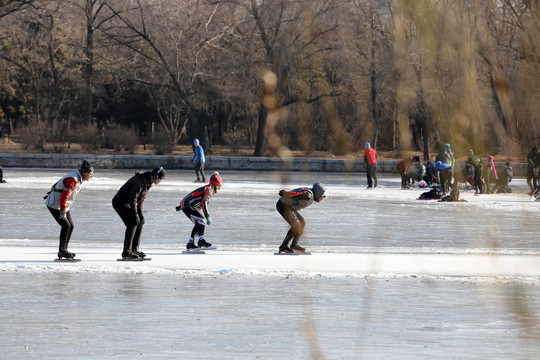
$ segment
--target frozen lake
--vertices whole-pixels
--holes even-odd
[[[125,358],[278,359],[349,359],[368,358],[401,359],[438,358],[461,359],[531,359],[540,351],[540,276],[489,278],[471,276],[436,278],[413,273],[408,276],[387,274],[338,274],[322,276],[266,271],[245,274],[233,271],[148,271],[136,273],[103,267],[68,272],[51,264],[21,265],[4,255],[0,257],[0,346],[3,358]],[[475,196],[469,191],[462,192],[463,203],[443,203],[415,200],[423,190],[399,190],[399,177],[382,177],[376,190],[365,190],[365,174],[221,172],[225,185],[209,204],[213,221],[205,236],[221,250],[238,253],[276,251],[288,228],[275,209],[278,191],[320,182],[328,186],[329,198],[302,211],[308,225],[301,243],[314,253],[371,254],[432,254],[521,256],[528,260],[540,254],[537,231],[540,203],[529,199],[523,178],[510,183],[515,193]],[[68,169],[4,169],[7,184],[0,185],[0,248],[45,246],[56,252],[59,228],[46,209],[41,197]],[[111,198],[134,171],[98,169],[92,181],[85,183],[71,211],[76,226],[69,249],[77,253],[77,247],[117,247],[120,256],[124,227],[111,205]],[[184,196],[199,185],[192,183],[193,172],[168,170],[165,182],[152,188],[145,203],[146,222],[140,249],[183,250],[192,226],[187,218],[173,209]]]

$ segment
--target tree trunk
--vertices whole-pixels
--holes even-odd
[[[266,110],[261,99],[259,106],[258,117],[258,126],[256,143],[254,152],[254,156],[258,157],[262,156],[263,150],[264,150],[265,140],[266,115]]]
[[[85,63],[83,76],[85,80],[85,91],[84,100],[85,104],[84,109],[84,121],[87,125],[91,125],[92,121],[93,101],[93,93],[92,89],[93,81],[93,40],[94,32],[92,23],[90,21],[87,17],[87,24],[86,45],[84,50],[85,56]]]

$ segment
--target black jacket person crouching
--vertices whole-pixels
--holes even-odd
[[[138,172],[122,186],[112,200],[113,207],[124,223],[126,227],[122,257],[134,259],[142,258],[147,255],[139,251],[140,238],[145,219],[143,213],[143,204],[150,189],[153,184],[159,184],[165,177],[165,171],[162,166],[151,171],[142,172]]]
[[[279,192],[280,198],[276,204],[276,207],[278,211],[288,223],[291,226],[279,249],[279,253],[293,253],[294,251],[305,252],[304,248],[298,245],[299,239],[303,232],[305,225],[305,219],[297,212],[307,207],[313,203],[313,201],[318,202],[322,201],[326,196],[326,187],[320,183],[315,183],[312,188],[303,187],[294,189],[290,191],[282,190]],[[287,246],[292,239],[291,247]]]

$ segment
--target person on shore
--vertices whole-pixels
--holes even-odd
[[[65,175],[52,186],[51,189],[44,198],[46,206],[56,221],[61,227],[59,239],[59,245],[58,258],[72,259],[77,255],[68,251],[68,246],[74,228],[74,224],[71,215],[70,209],[76,197],[81,189],[83,182],[91,179],[93,175],[94,169],[90,163],[85,159],[82,163],[79,169],[73,171]]]
[[[376,150],[371,147],[369,142],[366,142],[365,145],[364,157],[364,161],[367,165],[367,188],[369,189],[377,187],[377,178],[376,174],[377,168],[377,155]]]
[[[421,159],[417,156],[410,156],[400,161],[397,165],[397,169],[401,177],[401,189],[409,189],[410,178],[409,171],[411,167],[414,163],[419,163]]]
[[[491,192],[492,174],[495,181],[492,182],[496,183],[498,179],[498,177],[496,169],[494,162],[494,157],[490,155],[486,158],[482,158],[483,165],[484,169],[484,177],[485,193],[490,194]]]
[[[158,167],[150,171],[142,172],[136,172],[117,192],[112,201],[113,208],[118,214],[126,226],[122,256],[123,259],[128,259],[135,260],[146,257],[146,253],[139,251],[140,239],[145,219],[143,212],[143,204],[152,185],[161,183],[165,177],[165,171],[162,167]]]
[[[475,190],[475,195],[484,194],[484,182],[483,178],[484,174],[484,170],[482,161],[480,157],[475,155],[473,150],[470,148],[468,155],[467,163],[471,164],[471,168],[474,172],[474,181],[473,186]]]
[[[425,175],[423,176],[423,180],[424,180],[427,186],[432,186],[434,181],[437,181],[437,172],[434,165],[431,161],[427,161],[426,165],[425,166]]]
[[[449,143],[446,143],[441,153],[438,154],[436,158],[436,162],[440,161],[453,167],[455,167],[455,157],[453,151],[452,151]]]
[[[439,183],[441,187],[442,195],[444,196],[449,194],[452,183],[452,179],[454,176],[454,172],[453,167],[448,164],[437,161],[435,166],[437,173],[437,183]]]
[[[298,212],[298,211],[307,207],[314,202],[322,202],[326,197],[326,189],[324,185],[316,182],[312,188],[304,187],[294,189],[290,191],[282,190],[279,191],[280,198],[276,204],[276,209],[287,222],[291,226],[279,248],[279,253],[305,252],[305,248],[301,247],[298,243],[304,229],[306,223],[304,219]],[[288,246],[292,239],[291,247]]]
[[[539,175],[540,157],[540,151],[535,145],[531,151],[531,152],[527,154],[527,183],[530,187],[530,191],[529,195],[532,195],[536,189],[538,182]]]
[[[6,182],[3,178],[3,169],[1,165],[0,168],[0,183],[6,183]]]
[[[194,151],[195,153],[193,159],[195,166],[196,179],[195,182],[202,183],[200,182],[204,183],[207,181],[205,180],[204,167],[205,159],[204,150],[200,143],[198,139],[194,139]]]
[[[218,193],[223,184],[222,179],[218,172],[215,172],[210,178],[209,184],[196,189],[181,200],[180,205],[176,207],[176,211],[182,211],[191,220],[194,225],[189,239],[185,249],[190,250],[200,248],[206,248],[212,246],[212,244],[206,241],[204,235],[206,225],[210,225],[212,221],[208,209],[208,205],[214,194]],[[197,238],[197,244],[194,243]]]
[[[513,169],[510,163],[511,162],[507,162],[506,161],[505,166],[492,190],[491,188],[491,193],[511,193],[511,188],[510,190],[509,184],[512,180],[513,176]]]

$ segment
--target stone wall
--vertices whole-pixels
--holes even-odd
[[[104,155],[82,154],[22,154],[0,153],[0,165],[4,167],[31,168],[63,168],[72,169],[80,166],[82,159],[88,159],[96,169],[151,169],[161,165],[166,169],[194,169],[192,157],[180,156],[136,155]],[[208,156],[206,159],[205,168],[213,170],[227,170],[234,171],[238,170],[261,171],[301,171],[324,172],[366,172],[366,166],[363,160],[323,159],[293,159],[289,161],[273,158],[241,157],[218,157]],[[399,161],[379,161],[377,173],[396,173],[396,166]],[[513,163],[515,176],[526,177],[526,164],[518,163]],[[504,168],[504,163],[496,163],[497,168],[500,172]],[[458,163],[456,167],[461,168],[464,163]]]

